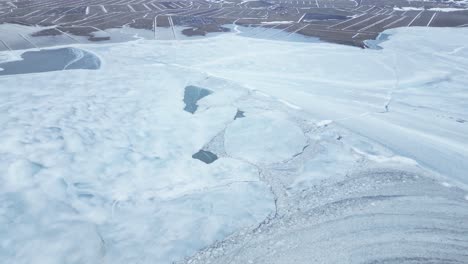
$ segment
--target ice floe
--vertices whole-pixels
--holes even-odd
[[[237,120],[230,125],[226,130],[225,135],[225,145],[226,151],[229,155],[255,163],[267,163],[280,162],[287,159],[300,152],[306,144],[306,140],[300,128],[292,122],[279,117],[275,117],[273,112],[272,114],[257,116],[251,116]]]

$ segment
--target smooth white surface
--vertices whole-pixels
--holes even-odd
[[[275,116],[273,112],[272,114],[242,118],[235,122],[227,128],[225,135],[225,146],[227,154],[237,158],[241,158],[254,163],[267,163],[280,162],[292,157],[296,154],[300,153],[306,144],[306,140],[301,129],[291,122],[280,117]]]

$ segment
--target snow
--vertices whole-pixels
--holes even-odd
[[[446,12],[452,12],[463,11],[467,11],[468,9],[468,8],[440,8],[434,7],[436,8],[430,8],[429,11],[433,11]]]
[[[366,50],[332,44],[275,41],[273,37],[258,39],[232,33],[205,39],[170,41],[139,40],[123,43],[72,45],[94,53],[103,63],[98,70],[72,69],[65,71],[0,76],[0,257],[7,263],[169,263],[190,258],[191,263],[285,263],[293,259],[298,263],[321,262],[335,263],[352,262],[363,263],[401,259],[410,261],[423,256],[429,261],[464,262],[466,243],[463,232],[467,229],[468,135],[468,124],[456,120],[468,120],[468,48],[468,28],[404,28],[388,30],[389,39],[380,43],[381,50]],[[198,108],[192,114],[184,110],[184,91],[189,86],[206,88],[211,94],[196,102]],[[200,150],[212,152],[218,159],[208,165],[191,157]],[[1,61],[15,60],[19,53],[0,53]],[[246,117],[234,119],[240,109]]]
[[[291,103],[285,100],[279,99],[277,100],[280,102],[281,102],[289,107],[294,108],[292,109],[297,109],[297,110],[301,108],[299,107],[298,106]]]
[[[319,43],[297,43],[245,38],[227,35],[204,41],[180,44],[177,48],[187,45],[198,45],[200,51],[195,55],[189,53],[188,49],[178,49],[176,62],[222,78],[239,81],[245,86],[284,100],[298,106],[318,120],[332,120],[338,124],[381,143],[393,151],[416,161],[420,164],[468,184],[466,176],[468,153],[468,128],[463,123],[455,122],[457,118],[466,119],[466,68],[468,52],[466,48],[467,29],[412,29],[402,28],[385,31],[390,36],[388,41],[381,43],[383,50],[364,50],[350,47]],[[165,55],[161,53],[161,60],[166,61]],[[247,48],[238,49],[239,45]],[[357,57],[360,63],[355,64]]]
[[[81,70],[2,76],[0,83],[1,104],[0,189],[0,236],[2,240],[0,251],[2,261],[14,263],[101,263],[167,263],[188,256],[239,229],[257,224],[274,211],[274,201],[269,187],[258,178],[258,172],[255,166],[226,157],[208,165],[192,158],[193,154],[232,121],[238,108],[228,105],[247,90],[232,90],[238,86],[178,67],[159,64],[153,59],[145,63],[130,53],[118,54],[112,45],[90,47],[103,59],[104,67],[97,71]],[[223,100],[204,101],[193,115],[184,111],[183,98],[185,87],[191,84],[209,88]]]
[[[394,7],[393,10],[398,11],[418,11],[425,10],[425,8],[423,7]]]
[[[334,121],[330,120],[323,120],[321,121],[316,123],[317,126],[320,127],[326,126],[332,123]]]
[[[225,136],[225,146],[227,154],[237,158],[244,159],[250,162],[256,163],[267,163],[280,162],[292,157],[296,154],[301,152],[303,148],[306,144],[306,140],[300,128],[293,123],[287,120],[277,116],[275,112],[257,116],[249,116],[236,121],[226,129]],[[250,141],[250,145],[245,143]]]
[[[435,7],[431,8],[417,7],[394,7],[393,10],[398,11],[422,11],[426,10],[429,11],[446,12],[468,11],[468,8],[447,7]]]

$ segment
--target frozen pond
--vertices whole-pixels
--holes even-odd
[[[0,67],[4,70],[0,70],[0,75],[8,75],[32,73],[55,71],[77,69],[88,69],[92,70],[99,69],[101,63],[98,57],[91,53],[77,48],[60,48],[58,49],[50,49],[35,51],[27,51],[21,55],[22,60],[13,61],[2,63],[1,62]]]

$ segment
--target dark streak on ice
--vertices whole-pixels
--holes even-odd
[[[35,51],[28,51],[22,54],[21,56],[23,60],[0,63],[0,68],[4,69],[0,71],[0,75],[9,75],[33,73],[77,69],[84,69],[95,70],[100,68],[101,63],[98,57],[91,53],[86,51],[74,48],[60,48],[58,49],[51,49]]]
[[[302,150],[302,151],[293,155],[293,158],[298,156],[304,153],[304,152],[309,146],[310,145],[305,145]]]
[[[199,87],[190,85],[185,88],[184,97],[183,101],[186,105],[184,109],[184,110],[193,114],[197,109],[198,107],[197,102],[204,97],[209,95],[213,92],[210,90]]]
[[[209,151],[201,150],[196,153],[192,155],[192,158],[197,159],[207,164],[209,164],[213,162],[218,159],[217,155]]]

